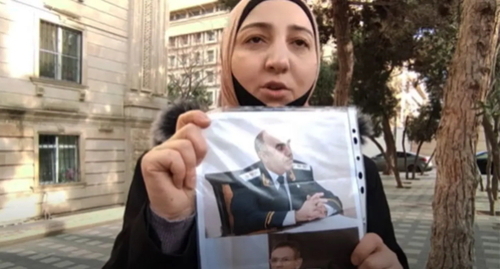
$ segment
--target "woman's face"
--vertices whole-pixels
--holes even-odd
[[[258,5],[251,11],[242,24],[236,38],[232,60],[232,71],[235,77],[246,90],[268,106],[283,106],[302,96],[312,87],[316,75],[318,62],[315,47],[315,40],[312,26],[305,12],[296,4],[287,0],[268,0]]]

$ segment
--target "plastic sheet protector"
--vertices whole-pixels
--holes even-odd
[[[262,108],[239,108],[235,109],[220,109],[209,112],[211,126],[202,131],[207,143],[208,153],[197,169],[197,193],[196,197],[200,268],[207,269],[275,269],[279,268],[310,269],[354,268],[349,260],[352,252],[366,231],[365,202],[365,179],[356,108],[288,108],[284,109]]]

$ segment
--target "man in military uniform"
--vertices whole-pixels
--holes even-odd
[[[342,204],[339,198],[319,185],[314,179],[312,166],[293,159],[293,155],[288,141],[285,143],[263,131],[255,138],[255,150],[261,160],[240,171],[231,173],[235,184],[230,184],[233,193],[230,208],[233,219],[233,234],[240,235],[270,229],[278,229],[337,214],[342,212]]]

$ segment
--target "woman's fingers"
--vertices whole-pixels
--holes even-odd
[[[159,164],[165,172],[170,172],[172,176],[172,181],[175,187],[179,189],[183,188],[186,184],[186,181],[191,181],[196,175],[196,160],[197,162],[195,151],[191,142],[187,139],[177,139],[171,141],[163,147],[161,151],[158,152],[159,156],[156,158]]]
[[[180,139],[185,138],[183,139],[187,139],[192,143],[196,156],[196,165],[198,165],[202,160],[205,156],[207,152],[207,146],[206,141],[202,135],[202,130],[197,126],[193,124],[188,124],[183,127],[176,135]]]
[[[142,168],[145,178],[152,178],[156,179],[159,177],[156,175],[167,173],[171,175],[172,181],[176,188],[181,188],[183,183],[179,178],[184,178],[186,170],[182,156],[180,152],[172,148],[171,145],[161,145],[153,151],[151,151],[143,157]]]
[[[172,176],[172,183],[177,189],[181,189],[183,187],[185,175],[186,175],[186,170],[185,163],[182,156],[181,152],[177,150],[171,149],[165,150],[166,156],[164,163],[166,170],[171,172]]]
[[[177,120],[176,129],[178,131],[184,127],[186,125],[191,123],[201,128],[205,128],[209,126],[210,122],[210,120],[206,113],[200,110],[191,110],[179,116]]]
[[[172,172],[174,176],[173,178],[175,186],[179,188],[178,186],[185,187],[189,189],[193,189],[193,182],[195,182],[196,174],[197,158],[193,144],[190,140],[186,139],[179,139],[172,142],[172,149],[177,150],[181,155],[184,166],[184,173],[177,175],[173,170]]]
[[[206,144],[198,128],[182,128],[186,138],[178,138],[171,140],[157,148],[155,153],[156,157],[154,157],[163,171],[171,173],[174,186],[179,189],[185,187],[192,190],[195,186],[196,176],[196,167],[206,153]]]
[[[176,133],[166,141],[154,148],[144,155],[141,163],[141,167],[152,208],[162,216],[174,219],[181,219],[190,215],[195,210],[194,203],[194,192],[187,192],[184,190],[193,190],[196,185],[196,167],[206,155],[207,147],[201,128],[205,128],[209,126],[211,120],[201,111],[189,111],[179,117],[176,126]]]
[[[179,189],[183,188],[194,189],[196,185],[196,166],[202,161],[206,154],[207,150],[207,145],[202,133],[201,128],[208,127],[210,121],[203,111],[189,111],[180,116],[177,123],[177,128],[179,128],[171,138],[155,148],[153,155],[149,158],[154,161],[159,169],[171,174],[172,184]]]

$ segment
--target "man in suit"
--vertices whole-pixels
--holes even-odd
[[[303,261],[299,248],[297,243],[292,241],[284,241],[275,245],[272,250],[270,256],[270,269],[300,269]]]
[[[255,139],[255,149],[260,161],[240,171],[232,173],[236,180],[237,184],[231,184],[233,195],[230,206],[234,222],[233,229],[234,234],[241,235],[258,231],[278,229],[337,214],[342,212],[342,204],[339,198],[319,185],[314,179],[312,167],[306,163],[294,160],[289,141],[284,142],[270,135],[265,131],[261,131]]]

